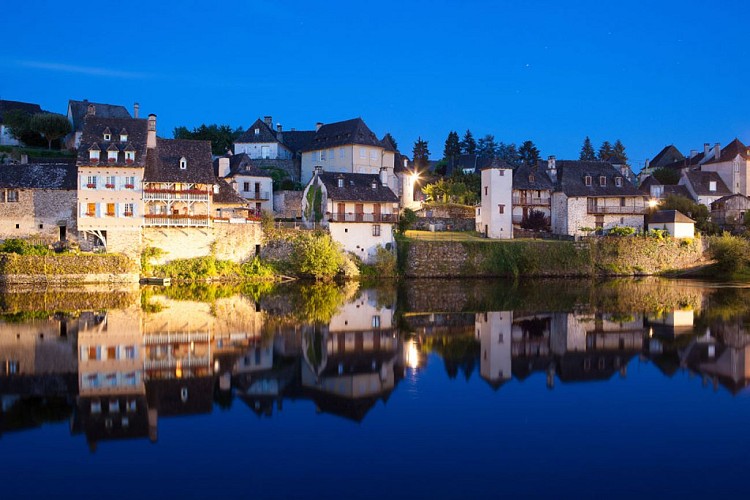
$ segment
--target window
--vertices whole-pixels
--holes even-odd
[[[717,185],[716,181],[709,181],[709,191],[716,191],[717,187]]]
[[[7,202],[11,203],[12,202],[18,202],[19,200],[19,191],[17,190],[8,190],[6,196]]]
[[[499,172],[499,176],[504,176],[504,170],[501,169],[497,172]]]
[[[380,319],[381,320],[380,316],[372,316],[372,322],[371,320],[372,328],[380,328],[381,323]]]
[[[622,187],[622,177],[616,177],[615,180],[615,185],[618,187]]]
[[[6,191],[2,190],[1,192],[0,190],[0,203],[5,203],[6,201]]]
[[[260,133],[260,128],[255,128],[254,130],[254,134],[257,135],[261,134]]]
[[[108,156],[108,161],[113,162],[117,160],[118,152],[118,151],[114,150],[116,151],[109,151],[107,152]]]
[[[100,414],[101,412],[101,402],[99,401],[92,401],[91,404],[91,413],[94,414]]]
[[[373,160],[377,160],[377,151],[375,150],[371,150],[370,153],[370,159]]]
[[[320,159],[321,161],[326,160],[327,152],[326,150],[321,150],[320,153]]]
[[[375,236],[380,236],[381,234],[381,228],[379,224],[374,224],[372,227],[372,235]]]
[[[127,217],[132,217],[134,214],[134,204],[130,203],[126,203],[125,205],[124,203],[124,216]]]
[[[134,162],[134,158],[135,154],[134,151],[126,151],[125,154],[125,159],[126,163],[130,163]]]
[[[107,176],[106,179],[105,188],[110,189],[114,189],[115,187],[115,176]]]
[[[530,174],[529,177],[529,182],[535,182],[535,178],[533,174]]]
[[[187,159],[184,157],[180,158],[179,167],[181,170],[185,170],[187,167]]]
[[[127,401],[126,410],[128,412],[135,412],[137,408],[137,404],[135,399],[132,399]]]
[[[126,346],[124,349],[124,355],[125,359],[135,359],[135,346]]]
[[[92,217],[96,215],[96,203],[87,203],[86,208],[86,215]]]
[[[106,215],[110,217],[114,217],[115,215],[115,203],[107,203],[106,206]]]
[[[120,136],[120,142],[127,142],[128,139],[128,135],[125,133],[121,133]]]
[[[344,187],[344,180],[343,178],[339,178],[337,181],[337,187],[342,188]]]
[[[504,204],[498,204],[499,214],[504,214]]]
[[[110,400],[109,405],[109,412],[112,413],[119,413],[120,409],[119,400]]]
[[[587,175],[586,177],[585,175],[585,185],[587,186],[591,186],[592,184],[592,177]]]
[[[89,153],[89,159],[92,161],[98,161],[100,157],[100,151],[98,150],[90,150]]]
[[[86,187],[90,189],[96,189],[97,185],[97,177],[95,176],[87,176],[87,178]]]
[[[626,199],[625,197],[621,197],[620,200],[620,205],[621,207],[625,207],[626,205]]]
[[[250,190],[250,183],[248,182],[243,182],[243,192],[249,192]]]
[[[360,146],[359,155],[360,159],[365,159],[367,156],[367,152],[365,148],[361,147]]]
[[[484,194],[487,195],[488,195],[488,188],[486,185],[484,188]]]
[[[604,176],[600,176],[599,180],[600,186],[604,187],[605,185],[606,187],[606,177]]]
[[[111,139],[111,134],[107,133],[104,133],[103,136],[103,140],[106,141],[110,141]]]
[[[126,177],[125,178],[125,183],[124,187],[127,189],[134,189],[135,185],[135,177],[133,176],[128,176]]]

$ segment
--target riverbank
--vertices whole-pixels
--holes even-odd
[[[10,285],[21,284],[33,284],[37,285],[58,284],[119,283],[138,283],[140,275],[138,267],[133,260],[123,255],[115,254],[78,254],[24,255],[13,253],[0,253],[0,284]]]

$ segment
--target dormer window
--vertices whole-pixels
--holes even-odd
[[[128,136],[125,132],[125,134],[121,133],[120,136],[120,142],[127,142],[128,138]]]
[[[100,151],[98,150],[89,150],[89,157],[90,161],[97,162],[99,161],[100,157]]]
[[[591,186],[592,184],[592,177],[588,175],[586,176],[585,177],[585,185],[587,186]]]
[[[109,151],[107,152],[108,156],[108,161],[111,162],[115,162],[117,159],[118,152],[116,151]]]
[[[372,189],[377,189],[378,182],[377,181],[373,181],[371,185],[372,187]]]
[[[622,187],[622,177],[616,177],[615,179],[615,183],[616,187]]]
[[[709,191],[716,191],[717,187],[717,185],[716,181],[709,181]]]
[[[111,139],[111,132],[109,128],[106,128],[103,132],[103,140],[106,141],[110,141]]]
[[[255,128],[254,130],[254,134],[257,135],[261,134],[260,133],[260,128]]]
[[[180,158],[179,167],[181,170],[185,170],[187,167],[187,159],[184,157]]]
[[[134,158],[135,154],[134,151],[126,151],[125,153],[125,157],[126,163],[130,163],[134,162]]]
[[[606,185],[606,177],[604,176],[600,176],[599,181],[601,187],[607,186]]]
[[[535,176],[532,174],[530,174],[529,177],[529,182],[535,182]]]
[[[337,182],[337,187],[342,188],[344,187],[344,180],[343,178],[339,178]]]

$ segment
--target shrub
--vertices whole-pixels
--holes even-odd
[[[315,232],[311,233],[302,233],[294,242],[291,263],[293,269],[298,275],[311,277],[317,280],[330,280],[336,276],[342,264],[342,252],[329,235],[322,232]]]
[[[735,273],[744,270],[750,262],[750,242],[743,238],[731,235],[725,232],[722,236],[712,237],[709,241],[709,253],[712,258],[716,260],[718,269],[728,273]]]
[[[397,224],[397,231],[399,234],[403,234],[413,226],[417,219],[417,215],[416,212],[408,208],[405,208],[402,213]]]
[[[610,236],[616,236],[621,237],[633,235],[635,233],[635,229],[631,227],[625,226],[617,226],[610,229],[607,234]]]
[[[4,243],[0,244],[0,252],[5,253],[13,253],[21,255],[49,255],[53,253],[50,249],[43,245],[35,245],[20,239],[7,239]]]
[[[539,231],[544,230],[549,228],[549,219],[542,211],[535,210],[530,213],[528,217],[521,221],[521,227],[525,229]]]

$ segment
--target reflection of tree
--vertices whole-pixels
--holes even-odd
[[[431,351],[438,353],[443,359],[448,376],[452,379],[456,377],[461,370],[466,379],[469,379],[479,361],[480,353],[480,343],[473,336],[459,335],[451,335],[453,336],[435,337],[428,337],[425,342],[425,348]]]
[[[339,309],[347,300],[350,294],[356,290],[357,284],[348,284],[341,285],[334,283],[317,282],[300,285],[297,295],[292,295],[294,310],[294,314],[298,320],[310,323],[328,324]]]
[[[544,337],[545,332],[549,330],[549,318],[535,318],[522,320],[518,323],[525,337],[534,338],[539,338]]]

